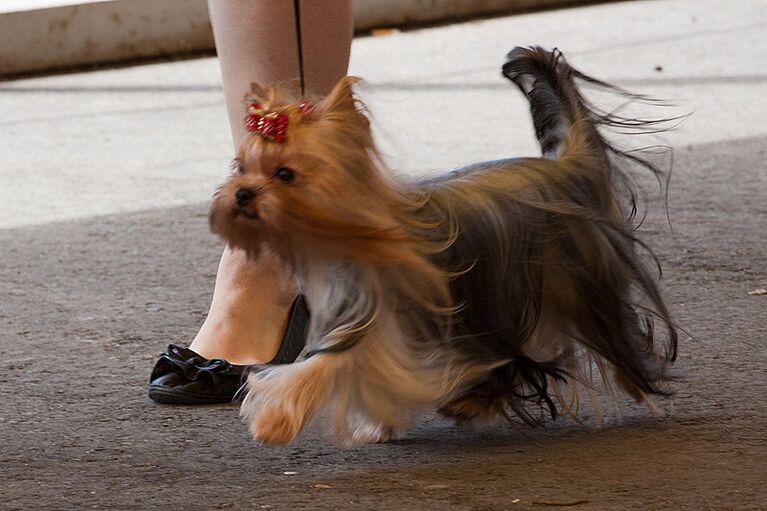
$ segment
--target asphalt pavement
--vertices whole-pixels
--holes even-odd
[[[354,40],[351,71],[368,81],[363,95],[372,109],[383,151],[392,167],[409,179],[480,160],[538,153],[525,101],[498,73],[506,52],[517,44],[561,47],[573,65],[596,77],[674,102],[662,114],[693,114],[673,131],[652,138],[649,143],[674,147],[674,156],[658,148],[657,160],[673,170],[668,190],[668,223],[652,182],[644,178],[651,212],[641,232],[664,266],[663,291],[684,331],[671,399],[660,401],[661,414],[619,399],[601,421],[586,409],[582,422],[566,418],[542,428],[504,425],[468,432],[434,415],[424,416],[411,431],[387,444],[340,449],[310,430],[289,448],[268,448],[253,444],[234,406],[170,407],[154,404],[145,395],[153,360],[170,343],[187,344],[206,315],[222,244],[207,230],[207,204],[216,185],[225,178],[232,153],[215,59],[200,59],[0,83],[0,509],[370,509],[467,510],[533,509],[621,510],[626,509],[767,510],[767,295],[757,291],[767,287],[767,70],[767,0],[640,0],[474,21]],[[467,116],[477,122],[469,135],[462,127]]]

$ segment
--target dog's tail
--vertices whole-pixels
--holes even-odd
[[[502,69],[503,75],[517,85],[529,100],[536,134],[545,158],[581,157],[592,156],[583,153],[584,144],[604,153],[623,154],[599,133],[599,126],[615,127],[628,132],[645,132],[679,118],[651,120],[643,120],[600,111],[581,94],[575,83],[579,82],[617,93],[631,100],[658,102],[643,95],[635,94],[587,75],[571,67],[558,49],[550,51],[537,47],[515,47],[507,56],[507,60]]]
[[[517,85],[529,100],[536,135],[541,145],[544,158],[558,159],[566,155],[572,155],[575,147],[581,147],[584,141],[595,147],[601,146],[603,141],[595,129],[595,121],[600,123],[603,119],[595,119],[573,82],[573,78],[579,78],[584,76],[569,66],[559,50],[548,51],[538,47],[525,48],[516,46],[507,56],[507,60],[502,69],[503,75]],[[589,77],[588,82],[597,81]]]
[[[665,393],[658,384],[665,378],[666,367],[676,356],[678,334],[658,288],[656,277],[637,253],[637,247],[645,247],[635,236],[636,195],[631,189],[625,198],[618,184],[632,182],[622,171],[625,161],[645,167],[657,175],[661,170],[634,153],[621,151],[602,135],[601,128],[612,127],[627,132],[654,132],[664,120],[642,121],[598,110],[578,90],[576,82],[586,83],[636,99],[645,99],[590,77],[570,67],[558,49],[551,52],[538,48],[515,48],[509,54],[502,73],[518,86],[529,99],[536,133],[545,159],[558,160],[556,165],[529,164],[546,176],[541,200],[525,204],[546,212],[546,225],[534,228],[546,242],[539,313],[535,321],[534,333],[527,342],[530,354],[541,348],[545,351],[563,334],[575,343],[561,346],[560,354],[584,348],[600,369],[612,366],[615,380],[622,389],[640,401],[650,394]],[[665,327],[663,336],[653,325],[658,322]]]
[[[515,47],[507,56],[507,60],[502,69],[503,75],[519,87],[529,100],[536,136],[540,144],[544,158],[563,160],[573,164],[580,178],[590,180],[590,200],[607,201],[606,207],[611,206],[617,182],[632,183],[632,179],[622,173],[616,161],[627,161],[645,168],[660,179],[664,172],[654,164],[633,151],[622,150],[605,137],[600,130],[604,128],[616,130],[624,134],[644,134],[664,131],[670,123],[684,118],[680,117],[654,119],[639,119],[620,115],[617,111],[611,112],[601,111],[580,93],[577,83],[589,85],[605,91],[616,93],[630,101],[660,103],[646,96],[635,94],[587,75],[571,67],[560,50],[549,51],[538,47]],[[631,207],[629,221],[637,214],[636,196],[631,185],[626,185]]]

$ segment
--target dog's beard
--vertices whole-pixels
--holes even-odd
[[[237,205],[234,197],[235,189],[230,182],[221,187],[215,196],[209,211],[209,224],[213,232],[225,240],[230,247],[244,251],[252,261],[257,261],[265,250],[278,254],[286,262],[290,259],[290,245],[280,234],[280,230],[275,231],[271,226],[268,211],[249,208],[245,210]]]

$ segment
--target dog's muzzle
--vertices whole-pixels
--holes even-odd
[[[235,202],[241,215],[249,219],[258,219],[259,217],[257,212],[257,208],[254,208],[254,200],[257,195],[257,191],[250,188],[239,188],[235,193]]]
[[[243,208],[247,207],[253,200],[256,195],[254,191],[248,188],[241,188],[236,191],[235,196],[236,203],[238,207]]]

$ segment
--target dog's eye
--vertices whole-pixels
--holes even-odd
[[[287,167],[281,167],[275,172],[275,177],[285,183],[289,183],[293,181],[295,177],[295,174],[293,170]]]
[[[232,167],[232,172],[240,175],[244,174],[245,170],[244,162],[242,160],[236,159],[232,161],[231,169]]]

